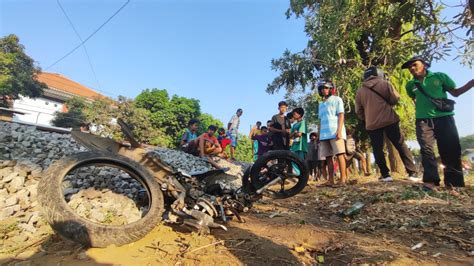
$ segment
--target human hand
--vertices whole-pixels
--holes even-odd
[[[342,132],[340,131],[338,131],[336,135],[336,140],[342,139]]]

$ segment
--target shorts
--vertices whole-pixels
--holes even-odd
[[[329,139],[331,140],[321,140],[320,143],[320,157],[327,157],[342,154],[346,153],[345,152],[345,143],[344,139],[338,139],[340,140],[333,139]]]
[[[231,141],[231,146],[235,148],[237,145],[237,135],[235,134],[228,134],[229,137]]]
[[[195,156],[199,156],[200,155],[198,147],[198,143],[197,139],[191,141],[190,142],[182,147],[182,151],[187,152],[185,153],[191,154]]]

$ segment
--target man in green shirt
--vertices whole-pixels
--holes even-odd
[[[296,108],[292,111],[293,117],[297,122],[292,126],[290,136],[293,140],[292,146],[291,146],[290,150],[294,152],[300,159],[305,160],[306,154],[308,150],[307,145],[308,147],[307,138],[307,126],[305,120],[303,120],[304,113],[304,109],[299,107],[300,108]]]
[[[416,135],[421,149],[422,163],[424,170],[423,177],[424,187],[431,190],[435,190],[440,183],[440,179],[437,168],[437,163],[434,151],[434,144],[437,143],[438,149],[444,167],[444,183],[447,188],[464,187],[464,180],[461,163],[461,150],[459,137],[453,116],[455,112],[440,111],[422,91],[420,91],[419,87],[432,98],[447,98],[447,92],[456,97],[470,90],[474,85],[474,80],[471,80],[463,86],[456,89],[455,83],[449,76],[444,73],[438,72],[432,72],[428,70],[429,64],[425,59],[415,56],[402,65],[402,69],[408,69],[413,76],[413,79],[407,83],[406,88],[408,95],[415,101],[416,115]]]

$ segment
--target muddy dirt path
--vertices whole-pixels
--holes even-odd
[[[229,232],[214,230],[212,235],[199,235],[185,231],[178,227],[159,225],[144,238],[134,243],[119,247],[112,246],[105,248],[86,248],[62,239],[53,233],[17,254],[0,254],[0,263],[10,265],[202,265],[305,265],[326,264],[333,265],[374,263],[413,265],[447,264],[452,265],[474,265],[474,210],[473,206],[474,188],[470,185],[458,199],[442,193],[435,195],[423,192],[411,184],[401,181],[382,185],[371,178],[346,188],[322,188],[312,184],[294,198],[278,201],[263,199],[248,213],[244,215],[246,223],[229,222]],[[357,200],[366,204],[358,215],[343,218],[337,215],[339,211],[351,206]]]

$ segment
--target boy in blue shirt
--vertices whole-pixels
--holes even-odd
[[[334,179],[334,167],[333,156],[337,157],[338,164],[341,178],[339,182],[340,185],[345,185],[346,179],[346,170],[345,149],[346,130],[344,124],[344,107],[342,99],[335,95],[333,95],[335,88],[332,82],[328,81],[324,81],[318,85],[318,91],[323,100],[323,101],[319,103],[319,111],[318,115],[320,120],[320,149],[321,157],[325,157],[329,172],[329,179],[328,184],[332,186],[335,184]]]

